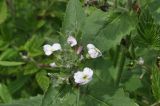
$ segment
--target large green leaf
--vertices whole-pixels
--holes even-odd
[[[87,43],[93,43],[100,49],[104,51],[109,49],[109,48],[113,47],[118,44],[120,43],[121,39],[135,29],[136,24],[136,20],[137,20],[135,15],[131,13],[123,12],[125,13],[117,13],[113,12],[106,14],[107,13],[102,13],[107,15],[105,16],[104,16],[101,14],[102,17],[100,18],[96,18],[100,16],[95,16],[95,18],[93,18],[94,15],[87,18],[94,20],[92,21],[89,20],[86,25],[91,25],[87,27],[90,29],[93,29],[97,27],[97,29],[93,31],[95,32],[90,34],[93,34],[91,35],[83,35],[84,39],[86,39],[88,40]],[[104,20],[105,18],[105,22]],[[85,28],[87,28],[86,26]]]
[[[1,0],[0,3],[0,24],[2,24],[7,18],[7,5],[5,0]]]
[[[66,33],[68,33],[78,31],[81,29],[85,18],[85,15],[81,4],[79,0],[70,0],[68,3],[65,16],[64,19],[62,30]]]
[[[152,3],[148,4],[148,9],[149,7],[150,12],[152,15],[156,23],[160,24],[160,8],[159,4],[160,6],[160,1],[158,0],[154,0]]]
[[[102,29],[105,24],[108,17],[109,16],[108,13],[103,12],[100,10],[95,10],[90,16],[86,18],[84,27],[83,28],[83,36],[82,38],[83,42],[87,42],[87,40],[90,41],[93,39],[94,39],[95,35]]]
[[[110,106],[140,106],[137,104],[131,99],[127,96],[126,95],[123,90],[124,89],[118,89],[113,96],[109,97],[105,97],[108,103],[112,105]]]

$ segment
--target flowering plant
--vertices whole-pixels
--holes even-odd
[[[0,82],[0,106],[83,106],[160,106],[160,92],[160,29],[159,8],[160,4],[159,0],[38,0],[23,0],[20,2],[17,0],[1,0],[0,3]]]

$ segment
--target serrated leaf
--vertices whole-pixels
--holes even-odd
[[[24,62],[20,62],[8,61],[0,61],[0,66],[19,66],[23,64],[24,64]]]
[[[135,15],[134,14],[126,13],[116,13],[112,12],[114,13],[108,13],[108,16],[106,16],[107,18],[106,17],[106,22],[103,22],[106,24],[98,24],[102,26],[99,27],[98,33],[96,30],[96,33],[93,35],[86,35],[85,39],[86,39],[90,38],[87,43],[92,43],[96,45],[97,47],[103,51],[109,50],[111,48],[120,43],[121,39],[135,29],[136,24],[136,20],[137,20]],[[95,23],[97,21],[92,21]],[[97,20],[98,23],[98,18]]]
[[[155,65],[152,70],[152,81],[151,79],[152,86],[152,90],[153,94],[157,101],[159,101],[160,99],[160,71]]]
[[[112,97],[106,97],[106,101],[112,106],[138,106],[140,105],[136,104],[133,100],[126,96],[123,90],[124,89],[118,89]]]
[[[7,18],[7,5],[5,0],[1,0],[0,3],[0,24],[2,24]]]
[[[68,33],[78,31],[81,29],[85,18],[85,15],[81,4],[79,0],[69,0],[66,11],[63,23],[63,25],[62,29],[64,33]]]

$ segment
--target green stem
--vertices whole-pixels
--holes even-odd
[[[123,71],[123,70],[125,63],[125,51],[126,50],[122,49],[121,58],[120,59],[120,63],[118,68],[118,72],[116,80],[116,86],[118,87],[120,82]]]
[[[131,10],[132,8],[132,0],[128,0],[128,9]]]
[[[118,6],[118,0],[114,0],[114,8],[117,8]]]
[[[76,106],[79,106],[79,102],[80,92],[80,88],[78,88],[77,91],[77,95],[76,102]]]
[[[117,65],[118,60],[119,58],[120,50],[120,46],[118,44],[117,47],[115,51],[114,60],[113,65],[114,63],[114,67],[118,66]]]

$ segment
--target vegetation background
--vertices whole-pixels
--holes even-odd
[[[0,0],[0,106],[159,106],[160,104],[160,25],[160,0],[79,0]],[[67,70],[74,70],[75,66],[69,69],[48,67],[47,65],[53,61],[58,61],[56,57],[47,58],[44,54],[43,49],[43,44],[58,42],[65,44],[65,40],[70,33],[74,35],[79,43],[84,47],[89,43],[93,43],[102,52],[103,56],[94,60],[86,58],[85,60],[79,63],[77,67],[90,66],[94,71],[93,80],[87,85],[78,87],[74,85],[65,83],[59,80],[55,80],[47,73],[51,73],[60,78],[71,73]],[[63,55],[66,64],[70,63],[74,63],[77,58],[74,53],[70,52]],[[144,63],[140,61],[140,59],[144,60]],[[60,55],[56,53],[57,57]],[[62,47],[67,48],[65,45]]]

